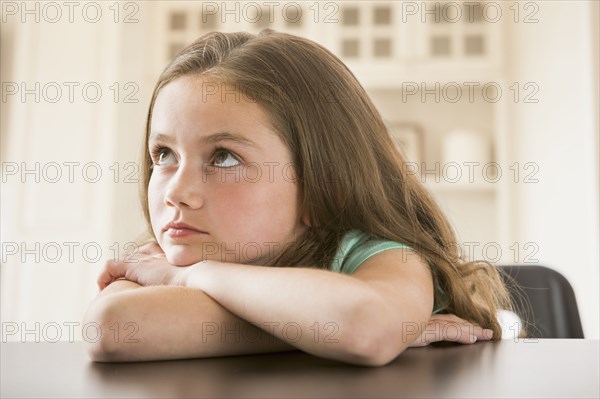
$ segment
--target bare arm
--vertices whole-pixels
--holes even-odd
[[[94,320],[104,327],[131,323],[137,327],[138,343],[114,342],[111,336],[92,348],[92,357],[98,360],[149,360],[251,353],[288,349],[292,346],[318,356],[364,365],[383,365],[394,359],[418,337],[429,319],[433,302],[433,282],[428,266],[417,256],[406,257],[403,249],[393,249],[371,257],[351,276],[313,268],[291,267],[286,268],[254,266],[208,261],[184,268],[175,267],[159,256],[146,256],[133,263],[107,262],[108,268],[99,280],[101,287],[105,287],[120,276],[152,287],[137,288],[109,294],[92,304],[87,320]],[[273,341],[270,335],[261,335],[243,320],[268,331],[281,341]],[[219,334],[208,336],[206,328],[218,328]],[[236,337],[237,328],[247,339],[240,342]],[[186,285],[185,287],[159,286],[173,283]]]
[[[170,286],[156,286],[152,284],[173,284],[156,282],[169,273],[181,274],[183,269],[161,262],[160,258],[146,258],[134,266],[114,263],[99,280],[100,287],[106,287],[90,307],[85,320],[98,322],[105,329],[132,323],[136,328],[135,343],[114,340],[112,335],[91,347],[91,353],[94,360],[120,361],[167,359],[259,353],[299,349],[316,355],[359,364],[380,365],[391,361],[409,346],[420,346],[443,339],[472,344],[474,335],[479,339],[489,339],[482,329],[452,315],[438,315],[435,320],[429,318],[433,302],[433,288],[428,266],[416,256],[409,256],[407,262],[404,250],[390,250],[370,258],[351,276],[309,268],[280,268],[209,262],[202,262],[186,269],[183,282],[188,287]],[[446,337],[445,329],[430,331],[429,327],[454,322],[461,331],[458,336]],[[144,287],[130,281],[113,279],[126,275],[130,280],[143,281]]]
[[[413,253],[407,257],[403,249],[387,250],[370,258],[352,276],[311,268],[288,268],[253,266],[218,262],[201,262],[191,267],[184,282],[186,286],[202,290],[231,312],[250,322],[271,327],[274,335],[302,350],[315,355],[361,365],[383,365],[394,359],[418,337],[429,319],[433,305],[433,282],[428,266]]]
[[[91,304],[85,316],[85,323],[95,322],[101,327],[102,337],[97,343],[89,342],[89,354],[94,361],[120,361],[159,360],[274,352],[291,350],[295,348],[234,315],[201,291],[196,289],[173,286],[155,286],[143,287],[136,283],[126,280],[117,280],[105,288]]]

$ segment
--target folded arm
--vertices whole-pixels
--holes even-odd
[[[86,340],[91,358],[96,361],[134,361],[175,359],[275,352],[291,350],[295,348],[234,315],[200,290],[175,286],[152,286],[144,287],[128,280],[117,280],[103,290],[90,306],[85,317],[85,323],[97,322],[102,332],[102,337],[96,342]]]
[[[95,302],[88,313],[87,320],[98,320],[100,325],[109,328],[114,324],[136,323],[138,343],[114,342],[111,336],[91,349],[96,360],[141,360],[212,356],[279,351],[297,348],[315,355],[358,364],[373,365],[385,364],[397,356],[417,338],[429,319],[433,302],[433,285],[428,267],[415,256],[406,257],[401,248],[384,252],[369,259],[351,276],[313,268],[291,267],[286,268],[254,266],[215,262],[202,262],[186,268],[185,279],[178,280],[185,287],[169,286],[141,287],[130,282],[116,281],[109,285]],[[145,263],[132,266],[123,275],[127,278],[148,285],[154,274],[166,274],[151,272],[159,260],[155,258]]]
[[[433,306],[433,285],[428,267],[414,256],[403,257],[403,249],[385,251],[369,259],[351,276],[320,269],[296,267],[292,268],[267,267],[207,262],[193,266],[185,282],[187,286],[200,289],[239,317],[262,326],[268,326],[276,337],[308,353],[351,363],[369,365],[383,365],[394,359],[418,336],[427,323]]]

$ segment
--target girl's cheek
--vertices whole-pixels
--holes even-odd
[[[148,204],[151,220],[153,223],[156,216],[157,218],[159,211],[160,213],[161,206],[164,202],[164,187],[166,187],[166,182],[159,176],[153,174],[150,179],[148,187]]]
[[[148,188],[148,204],[151,212],[154,208],[155,209],[158,199],[157,200],[158,195],[155,186],[154,188],[152,184],[150,184]]]
[[[157,199],[159,196],[164,195],[165,189],[168,183],[168,176],[164,174],[158,172],[154,172],[150,178],[148,188],[148,196]]]

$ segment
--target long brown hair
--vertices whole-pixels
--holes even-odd
[[[435,300],[447,312],[493,330],[495,339],[501,338],[501,330],[495,315],[499,308],[512,309],[508,292],[495,268],[486,261],[470,262],[463,258],[453,229],[430,194],[417,178],[403,168],[405,159],[397,149],[382,118],[364,89],[345,65],[335,56],[320,45],[303,38],[266,29],[257,35],[246,33],[210,33],[201,37],[179,53],[163,71],[154,89],[147,120],[141,198],[148,229],[152,235],[147,198],[152,163],[147,148],[154,103],[161,88],[178,77],[193,74],[231,85],[260,104],[267,113],[273,126],[290,151],[303,198],[302,208],[308,217],[310,226],[301,239],[288,246],[273,262],[273,266],[309,265],[328,269],[344,233],[353,229],[384,239],[405,243],[426,259],[431,267],[438,286],[445,294],[436,291]]]

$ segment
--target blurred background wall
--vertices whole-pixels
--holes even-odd
[[[469,258],[500,264],[540,264],[559,270],[574,286],[587,338],[599,337],[599,130],[598,1],[366,2],[183,2],[139,1],[105,2],[5,2],[1,3],[1,154],[2,161],[0,306],[3,340],[66,340],[78,335],[85,308],[98,292],[94,281],[105,259],[121,256],[144,229],[138,198],[139,161],[147,108],[155,80],[173,55],[200,35],[213,30],[257,32],[267,27],[316,40],[343,59],[368,91],[410,162],[406,167],[428,186],[447,213]]]

